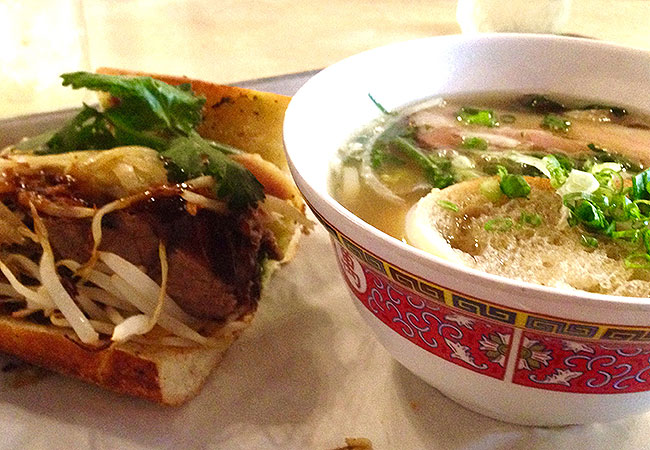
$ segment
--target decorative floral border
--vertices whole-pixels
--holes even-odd
[[[650,345],[610,345],[601,342],[579,341],[568,340],[524,331],[517,358],[517,365],[512,378],[513,383],[525,386],[565,392],[606,394],[640,392],[650,390]]]
[[[337,245],[338,261],[349,287],[363,305],[375,316],[394,331],[425,350],[450,362],[497,379],[504,380],[514,329],[510,326],[505,326],[500,323],[477,319],[448,307],[444,303],[434,302],[407,289],[402,289],[383,275],[365,267],[344,247]]]
[[[340,269],[351,291],[365,308],[397,334],[428,352],[449,362],[474,372],[507,382],[533,388],[576,393],[608,394],[650,391],[650,345],[573,339],[521,329],[494,319],[488,319],[416,293],[370,267],[339,242],[333,240]]]

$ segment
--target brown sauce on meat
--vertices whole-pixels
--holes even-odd
[[[102,223],[102,239],[100,250],[112,252],[145,269],[146,273],[159,282],[160,278],[159,241],[166,242],[169,269],[167,292],[186,312],[200,318],[211,319],[223,319],[233,313],[255,310],[260,295],[261,263],[264,258],[281,259],[282,255],[275,242],[274,236],[265,226],[264,213],[258,209],[250,209],[222,214],[205,209],[187,209],[185,200],[180,196],[183,188],[180,184],[153,188],[142,201],[104,216]],[[85,195],[79,191],[72,178],[38,172],[25,176],[13,174],[7,177],[14,189],[0,195],[0,199],[11,208],[23,211],[28,226],[32,226],[28,200],[34,196],[42,196],[58,204],[91,207],[101,207],[108,200]],[[49,216],[41,212],[56,258],[70,258],[82,263],[90,259],[93,243],[89,218],[80,219]]]

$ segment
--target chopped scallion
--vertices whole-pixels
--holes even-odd
[[[521,226],[529,225],[533,227],[536,227],[542,224],[543,222],[542,216],[536,213],[529,213],[522,209],[518,223]]]
[[[554,132],[563,132],[565,133],[569,131],[571,124],[571,122],[563,117],[552,114],[547,114],[544,118],[541,124],[541,128],[546,128]]]
[[[579,222],[592,229],[599,230],[605,229],[609,224],[604,215],[603,211],[599,206],[588,200],[583,199],[577,203],[575,207],[571,212],[577,218]]]
[[[469,124],[480,125],[488,127],[497,127],[499,123],[493,111],[491,110],[481,110],[476,108],[466,107],[462,107],[457,114],[457,120]]]
[[[527,181],[520,175],[509,174],[504,166],[497,166],[497,171],[500,178],[500,189],[508,198],[515,198],[526,197],[530,194],[531,188]]]
[[[513,220],[509,217],[499,217],[492,219],[488,220],[484,225],[484,230],[491,232],[502,232],[509,231],[514,225]]]
[[[477,137],[463,137],[462,142],[460,148],[466,149],[487,150],[488,146],[488,142],[484,139]]]
[[[441,200],[436,201],[438,205],[443,208],[454,212],[458,212],[460,210],[459,209],[458,205],[450,201],[441,199]]]
[[[542,159],[546,166],[550,174],[550,180],[551,186],[555,189],[557,189],[563,185],[566,181],[568,176],[567,172],[563,166],[561,165],[556,156],[552,155],[547,155]]]
[[[367,94],[369,98],[373,103],[383,114],[390,115],[395,115],[395,113],[387,110],[369,93]]]
[[[650,169],[648,169],[640,173],[633,178],[632,179],[632,188],[630,194],[632,200],[645,199],[650,199],[650,193],[648,189]]]
[[[500,200],[504,195],[500,187],[500,181],[496,178],[489,178],[481,183],[479,189],[482,195],[492,202],[496,202]]]
[[[598,247],[598,240],[594,237],[582,234],[581,235],[580,241],[583,246],[590,248],[594,248]]]

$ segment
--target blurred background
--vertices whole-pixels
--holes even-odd
[[[461,29],[456,20],[456,0],[306,0],[118,0],[85,0],[91,65],[112,65],[158,72],[181,73],[222,82],[228,82],[321,68],[345,57],[364,50],[397,41],[430,36],[460,33]],[[650,2],[643,0],[572,0],[564,32],[577,34],[650,49]],[[551,1],[551,7],[559,7],[559,1]],[[527,1],[533,5],[541,0]],[[504,6],[511,1],[499,1]]]
[[[0,35],[4,44],[0,56],[0,90],[13,93],[11,100],[0,107],[0,115],[4,116],[68,106],[77,103],[79,98],[60,88],[49,91],[46,80],[58,82],[55,74],[80,68],[93,69],[99,66],[109,66],[154,72],[184,75],[224,83],[318,69],[357,52],[393,42],[429,36],[461,33],[454,0],[259,0],[24,0],[0,0]],[[585,36],[650,50],[650,0],[459,0],[467,7],[471,4],[490,4],[507,5],[509,16],[499,18],[523,26],[526,13],[545,3],[545,9],[564,14],[550,31]],[[467,21],[472,21],[471,13],[465,12],[461,19],[466,21],[463,31],[468,31]]]

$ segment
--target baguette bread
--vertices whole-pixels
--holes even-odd
[[[562,200],[546,178],[525,177],[532,190],[527,198],[503,198],[496,202],[489,201],[481,192],[480,186],[487,178],[478,178],[456,184],[441,190],[435,189],[417,204],[408,216],[407,240],[416,247],[420,247],[448,260],[489,273],[509,278],[553,287],[575,289],[596,293],[640,297],[650,296],[650,274],[648,270],[626,268],[622,261],[631,250],[623,244],[606,238],[600,239],[596,248],[589,248],[581,243],[583,231],[578,227],[570,227],[562,211]],[[440,201],[451,202],[459,207],[456,213]],[[539,214],[536,224],[528,223],[524,218]],[[486,225],[489,221],[496,226],[491,227]],[[512,226],[499,227],[506,222]]]
[[[188,346],[168,346],[156,341],[156,327],[141,339],[114,342],[104,339],[100,345],[87,346],[78,341],[70,328],[64,328],[13,317],[7,309],[0,316],[0,352],[13,355],[27,362],[92,383],[113,391],[168,405],[179,405],[196,395],[212,370],[217,366],[226,351],[239,335],[252,321],[257,303],[251,307],[238,309],[226,319],[204,324],[199,332],[210,340],[210,345]],[[194,92],[206,98],[203,110],[203,120],[197,130],[203,137],[231,145],[245,152],[236,159],[254,174],[262,184],[266,193],[270,193],[290,202],[300,211],[304,212],[304,203],[289,176],[283,153],[281,134],[283,117],[289,98],[285,96],[214,84],[180,77],[148,75],[171,84],[190,83]],[[297,222],[285,229],[274,230],[278,248],[284,256],[280,262],[269,258],[263,262],[260,290],[275,269],[293,256],[302,228]],[[105,68],[98,71],[105,74],[143,75],[147,74]],[[101,101],[107,105],[111,100],[106,95]]]

